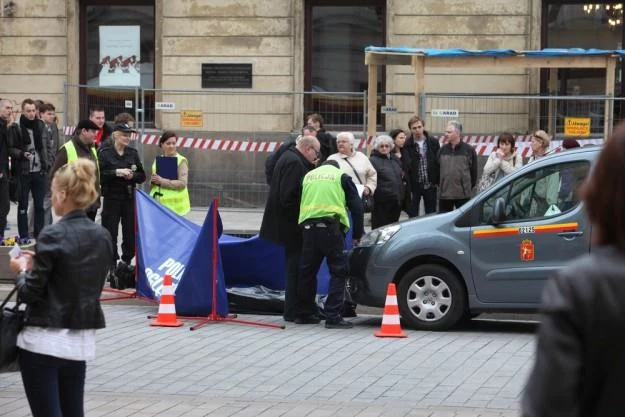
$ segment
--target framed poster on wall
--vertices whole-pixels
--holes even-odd
[[[124,86],[137,87],[141,85],[140,68],[140,25],[135,25],[131,26],[99,26],[99,59],[101,67],[99,73],[99,86]]]

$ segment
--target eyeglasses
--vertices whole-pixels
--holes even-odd
[[[390,148],[390,145],[388,144],[382,144],[378,145],[378,148]]]
[[[315,152],[317,159],[320,155],[320,151],[316,149],[313,147],[309,148],[311,149]]]

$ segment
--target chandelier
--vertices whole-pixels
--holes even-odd
[[[607,19],[607,23],[612,27],[617,26],[623,24],[624,19],[623,14],[623,3],[616,3],[612,4],[585,4],[582,9],[589,15],[599,13],[604,13]]]

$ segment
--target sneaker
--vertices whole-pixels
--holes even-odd
[[[325,326],[328,329],[348,329],[353,327],[353,323],[346,321],[345,320],[341,318],[339,321],[333,322],[326,321]]]
[[[308,316],[296,317],[294,321],[295,324],[319,324],[321,320],[320,319],[319,317],[315,315],[310,315],[312,316]]]
[[[30,239],[27,237],[21,238],[20,236],[17,241],[18,245],[23,246],[21,245],[26,245],[30,244]]]

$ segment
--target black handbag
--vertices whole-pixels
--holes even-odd
[[[17,337],[23,326],[24,321],[25,311],[19,308],[21,304],[18,299],[16,303],[13,307],[7,307],[6,305],[13,295],[17,290],[17,285],[9,294],[0,306],[0,372],[14,372],[19,371],[18,358]]]
[[[362,196],[362,200],[363,208],[365,213],[370,213],[373,211],[374,203],[373,195],[369,194],[370,195],[364,195],[364,192]],[[356,177],[360,183],[360,184],[364,186],[364,184],[361,179],[357,172],[353,166],[349,161],[348,158],[343,159],[349,164]]]

